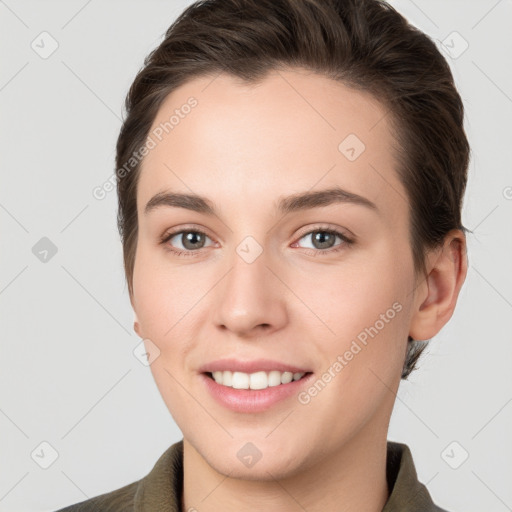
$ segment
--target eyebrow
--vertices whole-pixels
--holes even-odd
[[[308,191],[295,194],[286,197],[282,197],[274,203],[276,208],[283,215],[299,211],[341,203],[349,203],[363,206],[377,213],[379,212],[377,205],[368,199],[352,192],[350,192],[339,187],[335,187],[319,191]],[[206,198],[195,194],[190,194],[171,192],[160,192],[153,196],[148,202],[145,207],[144,213],[146,214],[162,206],[182,208],[212,216],[217,214],[214,204]]]

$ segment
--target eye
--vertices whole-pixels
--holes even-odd
[[[298,240],[311,239],[313,247],[311,248],[305,247],[308,249],[312,249],[315,254],[330,253],[342,250],[353,243],[353,240],[348,237],[344,234],[334,229],[321,227],[308,232]],[[340,239],[342,243],[335,245],[336,238]],[[297,241],[294,245],[298,243]]]
[[[206,240],[212,240],[206,233],[198,229],[185,229],[164,234],[160,243],[165,245],[165,248],[179,256],[193,256],[206,246]],[[320,227],[303,234],[298,241],[310,238],[314,247],[305,249],[312,250],[314,255],[319,254],[328,254],[342,250],[352,245],[354,241],[341,232],[332,228]],[[335,245],[336,238],[340,239],[343,242]],[[295,242],[291,247],[296,247],[298,242]]]
[[[206,239],[210,239],[207,234],[200,230],[196,229],[188,229],[165,234],[160,243],[165,244],[168,249],[179,255],[192,255],[205,247],[205,243]]]

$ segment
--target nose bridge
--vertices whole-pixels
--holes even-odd
[[[271,265],[269,253],[252,237],[246,237],[233,251],[229,264],[229,269],[217,291],[215,299],[216,308],[215,323],[239,334],[247,334],[252,330],[262,326],[268,329],[279,328],[285,319],[284,295],[280,289],[279,282],[267,266]]]

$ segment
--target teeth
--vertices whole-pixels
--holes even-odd
[[[259,372],[253,373],[249,375],[249,389],[264,389],[268,387],[268,378],[267,374],[263,371]]]
[[[293,373],[291,372],[284,372],[281,376],[281,382],[282,384],[286,384],[292,381],[293,379]]]
[[[240,372],[233,372],[232,381],[232,387],[236,389],[247,389],[249,388],[250,378],[249,374]]]
[[[281,372],[277,371],[270,371],[268,377],[268,384],[270,387],[277,386],[281,384]]]
[[[218,372],[221,374],[223,384],[227,386],[232,386],[232,372],[230,371],[226,371],[222,372]]]
[[[296,373],[288,372],[273,371],[267,372],[261,371],[249,374],[242,372],[220,371],[216,371],[211,374],[216,383],[222,385],[236,389],[248,389],[259,390],[284,384],[301,379],[306,374],[301,372]]]

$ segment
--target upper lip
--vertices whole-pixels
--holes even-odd
[[[204,373],[218,371],[235,371],[247,373],[254,373],[260,371],[264,371],[268,372],[273,370],[282,372],[303,373],[310,371],[301,367],[272,360],[267,359],[245,360],[247,361],[230,358],[226,359],[221,359],[204,364],[199,368],[199,372]]]

